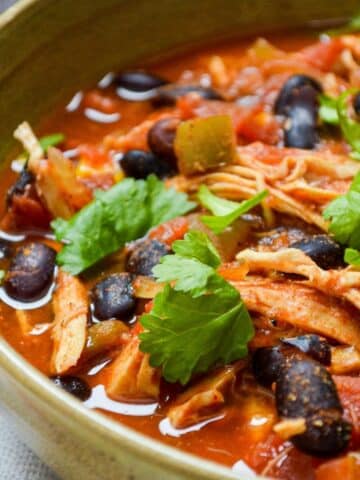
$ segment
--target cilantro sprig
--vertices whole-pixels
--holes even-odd
[[[322,121],[325,123],[337,126],[339,125],[339,118],[337,106],[338,102],[337,103],[337,98],[324,94],[319,94],[319,105],[320,103],[319,111],[319,115]]]
[[[359,93],[359,89],[352,88],[345,91],[340,96],[336,98],[325,95],[320,95],[319,99],[320,103],[319,115],[323,122],[326,123],[339,126],[344,137],[351,147],[353,151],[351,155],[353,159],[360,160],[360,124],[349,112],[349,102],[355,94]]]
[[[261,192],[249,199],[240,203],[223,199],[211,193],[209,189],[204,184],[199,188],[198,198],[201,204],[213,213],[213,216],[207,215],[201,217],[202,222],[210,228],[214,233],[219,234],[221,233],[237,219],[262,202],[269,193],[265,190]]]
[[[142,237],[153,227],[190,211],[196,206],[195,202],[190,202],[186,194],[178,192],[172,188],[167,189],[161,180],[152,175],[145,180],[136,180],[128,178],[117,184],[107,191],[96,191],[95,199],[67,221],[59,218],[50,223],[58,240],[66,243],[57,256],[57,263],[66,271],[74,275],[78,274],[93,265],[106,256],[121,248],[128,242]]]
[[[323,214],[325,219],[330,220],[329,231],[333,234],[335,239],[340,243],[349,247],[346,249],[344,258],[347,263],[354,265],[360,265],[360,259],[358,250],[360,249],[360,171],[355,177],[348,192],[332,201],[325,210]]]
[[[145,330],[140,336],[141,341],[140,349],[150,355],[150,364],[155,367],[162,367],[163,377],[170,382],[179,382],[185,386],[193,375],[205,372],[214,366],[230,363],[247,355],[247,344],[253,336],[254,331],[251,319],[238,291],[217,273],[216,269],[220,262],[220,257],[204,232],[191,231],[181,240],[174,243],[173,247],[175,254],[164,257],[160,265],[154,268],[153,273],[159,281],[172,282],[166,284],[164,289],[156,295],[151,312],[142,316],[140,321]]]
[[[207,292],[209,281],[214,274],[214,270],[220,265],[221,261],[219,254],[205,233],[198,231],[190,231],[183,240],[178,240],[173,243],[172,248],[175,254],[163,257],[161,263],[154,267],[153,272],[156,278],[161,282],[169,282],[176,281],[174,288],[177,291],[189,292],[195,297],[205,294]]]
[[[65,138],[65,135],[61,133],[56,133],[41,137],[39,141],[39,142],[44,152],[47,152],[48,148],[54,146],[56,146],[64,142]]]

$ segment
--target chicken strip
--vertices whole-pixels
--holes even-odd
[[[134,336],[120,353],[112,365],[106,389],[108,395],[115,400],[132,401],[153,401],[159,398],[161,371],[150,366],[149,361],[149,356],[140,351],[139,347],[140,341],[138,336]]]
[[[88,299],[86,289],[78,279],[60,270],[57,279],[57,287],[53,299],[53,307],[55,316],[52,336],[54,344],[51,362],[51,369],[56,374],[63,374],[76,365],[81,355],[85,345],[88,314]]]
[[[352,310],[348,308],[335,298],[330,297],[308,286],[304,286],[298,282],[277,282],[256,277],[242,281],[232,282],[233,286],[238,289],[244,302],[249,310],[262,314],[269,318],[288,323],[305,331],[317,333],[336,340],[340,343],[355,346],[358,350],[360,346],[360,322]]]
[[[91,201],[92,195],[92,191],[77,179],[75,165],[67,158],[63,155],[61,151],[53,147],[49,147],[47,153],[47,158],[45,158],[45,154],[38,139],[27,122],[23,122],[15,131],[14,135],[23,145],[29,155],[28,166],[29,171],[35,176],[37,193],[52,216],[68,219],[81,208]]]
[[[237,364],[225,367],[208,376],[198,383],[188,389],[178,397],[175,404],[168,411],[167,416],[174,428],[185,428],[192,425],[212,417],[219,413],[219,410],[226,404],[226,397],[234,385],[236,378],[236,374],[243,362],[238,362]]]
[[[253,271],[277,271],[285,273],[301,275],[308,279],[302,283],[326,293],[347,300],[360,310],[360,272],[349,269],[335,270],[323,270],[308,256],[300,250],[293,248],[287,248],[273,252],[266,252],[247,249],[240,252],[236,257],[237,260],[245,262],[250,272]]]
[[[77,211],[90,202],[92,195],[90,190],[76,178],[75,165],[56,148],[48,148],[48,159],[41,161],[36,171],[36,184],[39,195],[43,200],[47,208],[51,213],[53,217],[60,217],[66,219],[70,218]]]

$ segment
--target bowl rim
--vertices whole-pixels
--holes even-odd
[[[198,478],[211,480],[226,479],[239,479],[238,475],[229,468],[220,464],[183,451],[175,447],[169,446],[115,420],[103,414],[85,406],[73,396],[60,389],[42,373],[34,367],[9,345],[5,339],[0,338],[0,365],[10,377],[22,386],[28,392],[45,403],[63,417],[72,418],[75,425],[90,430],[105,442],[109,442],[134,455],[140,455],[145,462],[154,463],[161,468],[171,470],[175,473],[192,475],[196,474]],[[260,479],[265,477],[255,477]]]

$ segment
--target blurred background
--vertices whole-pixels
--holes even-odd
[[[6,9],[8,7],[14,3],[15,3],[16,0],[0,0],[0,11],[2,11]]]

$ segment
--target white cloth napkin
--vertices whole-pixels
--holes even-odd
[[[60,480],[56,475],[51,472],[49,468],[40,461],[37,456],[33,453],[23,444],[12,430],[10,425],[0,418],[0,480]]]

